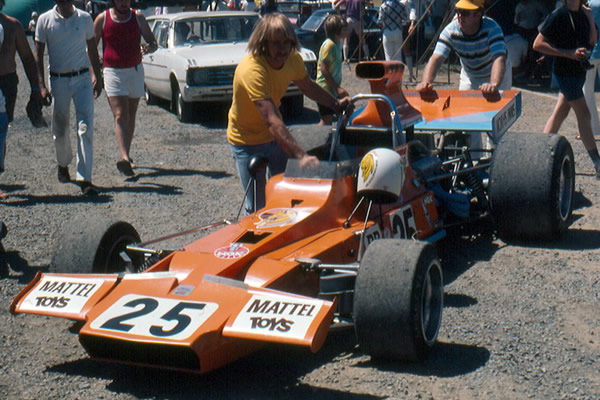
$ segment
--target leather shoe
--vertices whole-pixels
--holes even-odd
[[[82,181],[80,184],[81,190],[83,195],[88,196],[93,196],[98,195],[98,193],[97,189],[93,186],[91,182],[86,181]]]
[[[71,181],[69,173],[68,167],[63,167],[59,165],[57,174],[58,180],[61,183],[67,183]]]

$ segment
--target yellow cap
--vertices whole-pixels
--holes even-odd
[[[473,10],[483,9],[485,0],[459,0],[454,7],[458,9]]]

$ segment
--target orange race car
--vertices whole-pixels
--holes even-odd
[[[374,357],[401,360],[421,360],[433,349],[442,320],[443,300],[443,272],[433,244],[446,235],[447,227],[484,219],[491,221],[500,237],[507,240],[555,239],[567,229],[571,214],[575,174],[572,149],[560,135],[504,134],[520,114],[520,92],[502,92],[498,98],[484,98],[480,92],[440,91],[424,95],[400,89],[404,65],[394,62],[370,62],[357,64],[357,76],[371,81],[373,94],[354,96],[355,111],[345,113],[335,129],[310,133],[306,126],[299,138],[310,138],[312,151],[321,161],[317,168],[305,168],[290,159],[285,173],[268,180],[265,207],[235,222],[227,220],[143,243],[130,223],[86,219],[84,233],[79,223],[68,224],[51,262],[54,273],[40,273],[13,301],[10,312],[56,316],[81,321],[80,342],[93,358],[200,372],[214,370],[271,342],[305,346],[316,352],[321,347],[332,325],[353,325],[361,350]],[[176,250],[156,249],[156,243],[202,230],[206,235]],[[474,148],[469,132],[484,132],[483,145]],[[251,168],[261,166],[261,158],[251,159]]]

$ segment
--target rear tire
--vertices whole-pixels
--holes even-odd
[[[113,220],[98,216],[83,215],[73,218],[67,222],[63,230],[59,235],[56,243],[50,266],[50,271],[62,273],[103,273],[136,272],[127,269],[127,265],[119,255],[125,249],[127,245],[140,242],[140,236],[132,225],[126,222]],[[133,270],[143,262],[143,255],[137,253],[131,257],[133,262]]]
[[[443,276],[440,262],[433,247],[428,243],[408,240],[380,239],[370,244],[360,264],[355,286],[353,311],[355,331],[361,350],[374,358],[407,361],[423,360],[428,356],[437,339],[442,317],[443,305]]]
[[[490,170],[490,182],[489,195],[493,218],[499,237],[507,241],[555,240],[562,236],[568,228],[572,216],[575,178],[574,158],[572,149],[568,141],[562,136],[554,134],[532,134],[510,133],[503,136],[493,155]]]

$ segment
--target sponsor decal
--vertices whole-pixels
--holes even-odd
[[[373,152],[370,152],[362,159],[360,167],[363,180],[363,183],[366,185],[372,180],[375,172],[376,166],[376,160]]]
[[[71,313],[78,314],[89,299],[100,287],[104,281],[103,279],[48,276],[44,276],[40,281],[30,292],[24,299],[20,307],[21,311],[44,311],[59,310],[66,313]]]
[[[279,227],[289,225],[297,222],[298,218],[298,213],[296,210],[287,208],[275,208],[277,209],[272,209],[262,212],[259,216],[260,222],[255,223],[257,228],[266,228]]]
[[[227,259],[235,259],[244,256],[249,253],[249,249],[242,244],[238,243],[231,243],[230,245],[218,248],[214,251],[214,255],[218,258]]]
[[[186,296],[190,294],[194,289],[195,288],[194,286],[186,285],[181,285],[177,287],[173,292],[174,295]]]
[[[174,340],[184,340],[191,336],[218,308],[218,304],[214,303],[191,301],[182,301],[173,299],[153,297],[134,294],[130,294],[122,297],[107,309],[90,324],[91,328],[98,330],[125,332],[129,334],[154,338],[164,338]]]
[[[516,101],[513,99],[505,109],[495,117],[493,122],[496,134],[497,135],[501,135],[505,131],[516,121],[517,117]]]
[[[311,324],[323,305],[323,300],[303,299],[279,295],[265,295],[255,294],[246,304],[233,323],[231,327],[234,330],[248,333],[272,335],[277,336],[300,339],[304,339]]]

